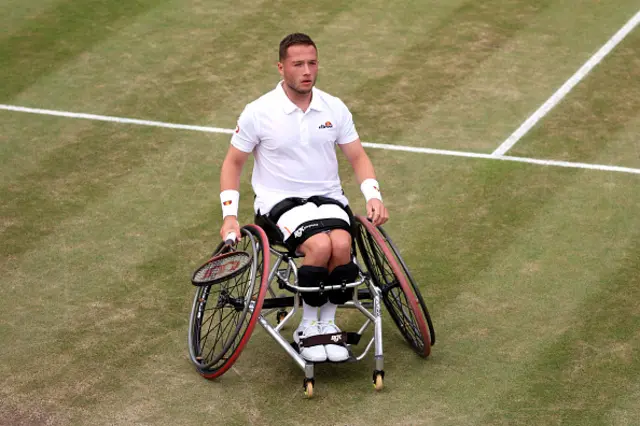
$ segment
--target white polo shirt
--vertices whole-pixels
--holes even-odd
[[[335,145],[353,142],[359,137],[356,131],[350,111],[341,100],[316,88],[312,88],[312,102],[305,113],[286,96],[281,81],[275,89],[247,105],[239,118],[237,127],[231,141],[231,145],[244,152],[253,152],[255,159],[252,177],[252,184],[256,197],[254,204],[254,211],[266,214],[276,203],[288,197],[309,197],[315,195],[327,196],[337,200],[346,205],[348,201],[343,193],[339,176]]]

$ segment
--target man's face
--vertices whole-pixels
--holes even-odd
[[[278,69],[287,87],[300,94],[306,94],[310,92],[315,84],[318,71],[318,67],[317,52],[314,46],[308,45],[293,45],[288,48],[287,57],[282,62],[278,62]]]

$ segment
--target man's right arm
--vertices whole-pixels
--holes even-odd
[[[221,170],[220,179],[221,200],[223,207],[223,212],[224,218],[220,233],[223,240],[226,240],[228,235],[232,232],[236,234],[236,238],[240,238],[241,234],[237,216],[239,196],[238,192],[240,187],[240,178],[243,167],[251,153],[244,152],[231,145],[223,162]],[[229,210],[232,212],[236,214],[229,214]],[[236,193],[235,199],[232,195]]]
[[[229,233],[234,232],[238,240],[241,236],[238,221],[238,211],[240,180],[242,169],[250,154],[259,143],[259,134],[254,109],[248,104],[241,114],[238,120],[238,124],[231,139],[231,144],[222,165],[220,179],[221,199],[224,221],[220,232],[223,240],[226,240]]]
[[[240,178],[243,167],[251,153],[242,151],[231,145],[222,164],[220,179],[220,188],[221,192],[225,190],[239,190],[240,184]]]

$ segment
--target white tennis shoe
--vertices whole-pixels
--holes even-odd
[[[333,344],[329,344],[324,346],[328,360],[334,362],[340,362],[345,361],[349,358],[349,354],[348,350],[345,346],[341,345]],[[341,330],[335,325],[334,321],[330,320],[331,321],[320,321],[320,330],[322,334],[330,334],[341,333]]]
[[[308,323],[302,322],[294,332],[293,339],[298,345],[301,339],[321,334],[321,330],[317,321],[312,321]],[[318,345],[307,347],[301,349],[300,354],[306,360],[313,362],[323,362],[327,360],[327,353],[323,345]]]

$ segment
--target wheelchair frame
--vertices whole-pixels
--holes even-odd
[[[319,287],[298,287],[296,254],[274,248],[280,244],[270,244],[263,229],[255,225],[246,225],[241,229],[244,237],[240,248],[251,252],[252,264],[243,275],[222,283],[197,288],[189,321],[189,350],[191,359],[199,373],[205,378],[213,379],[225,373],[237,359],[257,323],[281,346],[305,373],[303,385],[306,396],[312,397],[315,383],[315,364],[304,359],[292,344],[280,332],[301,307],[301,293],[353,289],[353,298],[340,307],[357,310],[365,316],[365,322],[356,333],[347,333],[347,345],[350,355],[349,361],[361,361],[374,347],[373,385],[378,390],[382,389],[384,377],[384,362],[382,332],[382,304],[387,307],[392,318],[407,341],[420,356],[427,357],[435,338],[432,322],[423,299],[396,247],[381,227],[376,228],[363,216],[355,216],[357,233],[354,238],[352,259],[359,269],[358,277],[353,283]],[[353,355],[352,349],[372,324],[373,328],[372,336],[360,354]],[[213,291],[218,291],[216,303],[213,308],[206,308]],[[287,290],[293,292],[293,296],[277,295],[275,290]],[[276,312],[276,325],[272,325],[266,318]],[[215,329],[216,340],[209,344],[209,338]],[[272,256],[276,259],[270,268],[269,264]],[[238,317],[237,322],[228,319]]]

